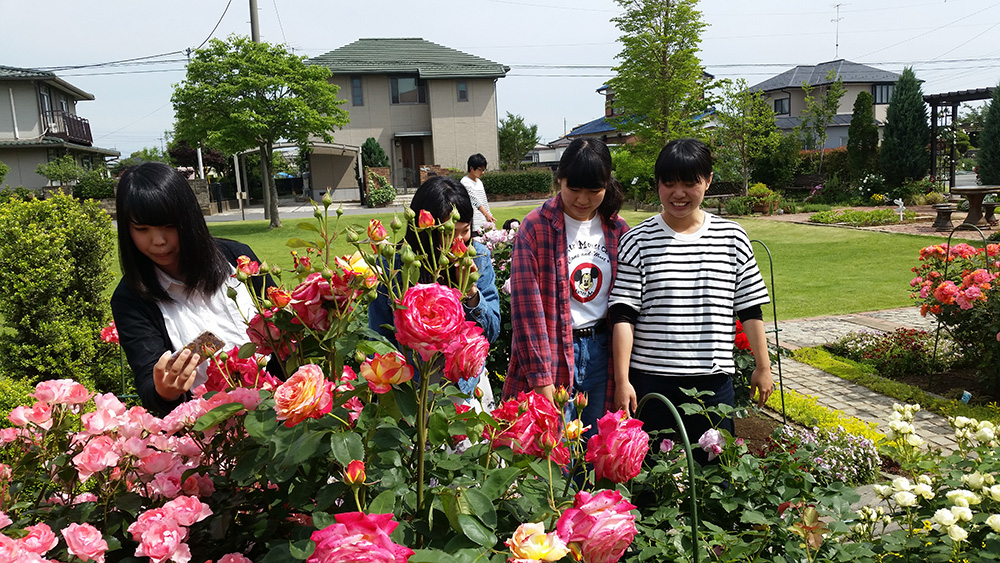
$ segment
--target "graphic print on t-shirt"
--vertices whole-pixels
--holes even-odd
[[[603,284],[603,278],[600,268],[594,264],[589,262],[578,264],[572,274],[572,292],[573,298],[579,302],[584,303],[588,302],[597,296]]]

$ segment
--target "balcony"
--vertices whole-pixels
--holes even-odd
[[[88,120],[77,116],[63,110],[50,110],[43,113],[43,122],[46,126],[47,130],[45,134],[63,139],[67,141],[88,146],[92,146],[93,142],[93,138]]]

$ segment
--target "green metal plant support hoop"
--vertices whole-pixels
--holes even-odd
[[[776,307],[776,293],[774,278],[773,256],[765,243],[757,239],[754,239],[749,242],[759,244],[768,255],[771,294],[772,316],[774,328],[765,332],[774,334],[777,363],[777,368],[779,383],[779,391],[780,395],[782,423],[787,424],[784,395],[779,336],[780,329],[778,326]]]
[[[698,531],[697,498],[695,487],[695,465],[691,446],[682,420],[675,406],[665,396],[655,393],[646,394],[639,402],[636,411],[635,417],[638,418],[645,404],[653,399],[657,399],[667,406],[674,418],[678,426],[678,431],[683,441],[688,468],[690,506],[691,514],[691,534],[693,562],[697,563],[699,559],[698,542]]]

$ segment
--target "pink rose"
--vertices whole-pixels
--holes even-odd
[[[255,314],[251,319],[247,327],[246,332],[249,341],[256,345],[256,352],[262,355],[268,355],[272,353],[277,345],[280,350],[280,356],[286,358],[290,353],[290,346],[282,340],[283,333],[272,321],[274,310],[267,310],[262,313]],[[325,310],[321,313],[325,316]]]
[[[293,290],[290,305],[298,317],[297,321],[314,330],[325,331],[329,329],[330,323],[327,310],[323,304],[335,300],[331,289],[330,282],[323,278],[320,273],[315,272],[308,275],[302,283]]]
[[[163,510],[179,524],[183,526],[190,526],[196,522],[203,520],[212,514],[210,507],[193,496],[182,496],[170,501],[163,506]]]
[[[91,394],[84,386],[77,382],[69,379],[62,379],[58,380],[49,380],[38,383],[35,391],[31,396],[38,400],[52,405],[57,404],[64,404],[73,405],[86,403],[90,398]]]
[[[637,419],[630,418],[624,410],[609,412],[598,420],[598,433],[589,439],[585,460],[594,464],[596,478],[607,478],[613,482],[620,483],[627,481],[639,474],[645,456],[649,449],[649,435],[642,430],[642,422]]]
[[[496,420],[512,423],[509,427],[502,431],[493,441],[493,446],[510,446],[517,453],[531,455],[544,459],[548,458],[559,465],[564,466],[569,463],[570,455],[568,449],[562,440],[562,416],[550,400],[533,391],[529,393],[520,393],[516,400],[509,400],[491,413]]]
[[[466,380],[478,376],[484,365],[489,351],[489,343],[483,335],[483,329],[471,321],[465,321],[465,330],[459,332],[445,350],[445,362],[444,375],[452,382],[457,384],[459,380]]]
[[[4,512],[0,511],[0,528],[3,528],[10,525],[12,521]]]
[[[107,343],[112,344],[119,344],[119,336],[113,319],[109,324],[109,325],[101,329],[100,334],[101,340]]]
[[[58,544],[58,539],[46,523],[40,523],[24,528],[30,533],[19,540],[23,548],[32,553],[39,555],[43,555]]]
[[[699,439],[698,444],[704,451],[708,453],[708,460],[712,460],[722,452],[726,442],[725,438],[718,429],[712,428],[704,433]]]
[[[140,545],[136,548],[135,555],[149,557],[152,563],[162,563],[170,559],[178,563],[187,563],[191,556],[189,547],[184,541],[187,537],[187,530],[171,519],[167,518],[150,523],[137,539]]]
[[[108,545],[97,528],[88,523],[80,524],[72,523],[61,531],[66,540],[69,553],[85,561],[93,560],[99,563],[103,563],[105,553],[108,549]]]
[[[73,457],[73,462],[79,473],[81,481],[85,481],[93,474],[115,466],[121,457],[115,450],[115,442],[111,437],[102,435],[92,439],[86,444],[81,452]]]
[[[307,563],[406,563],[414,552],[410,549],[394,543],[389,536],[398,525],[393,519],[393,514],[367,514],[360,512],[335,514],[336,523],[312,533],[311,539],[316,545],[314,553],[307,559]]]
[[[127,420],[125,407],[112,393],[99,394],[94,397],[96,409],[92,412],[86,413],[81,416],[81,421],[86,432],[93,435],[100,434],[117,428]]]
[[[619,561],[637,533],[635,525],[635,516],[629,512],[637,507],[624,500],[620,493],[616,491],[603,490],[594,495],[582,490],[576,494],[573,508],[567,509],[557,522],[557,531],[564,542],[577,544],[584,560],[588,563],[611,563]]]
[[[217,563],[253,563],[253,561],[240,554],[232,553],[221,556]]]
[[[237,258],[237,264],[236,269],[247,276],[257,275],[259,272],[259,263],[256,261],[252,261],[248,256],[242,255]]]
[[[394,323],[397,330],[396,338],[399,343],[416,351],[425,362],[436,352],[444,351],[454,338],[461,330],[465,321],[465,314],[461,304],[461,293],[457,290],[437,283],[416,285],[408,289],[401,302],[399,308],[394,311]]]
[[[365,359],[360,368],[362,377],[369,382],[369,387],[375,394],[382,394],[390,391],[392,385],[408,382],[412,379],[414,372],[413,368],[407,363],[405,358],[400,352],[391,352],[383,355],[376,354],[373,358]]]
[[[296,372],[277,388],[274,395],[275,405],[278,420],[284,420],[286,426],[291,427],[301,422],[307,418],[319,418],[328,413],[332,408],[332,397],[333,383],[326,380],[321,368],[313,364],[307,364],[299,368]]]

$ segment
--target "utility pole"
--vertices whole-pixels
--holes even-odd
[[[838,3],[833,6],[836,10],[836,18],[830,21],[836,24],[835,47],[835,59],[839,58],[839,22],[843,19],[839,15],[840,7],[846,4],[842,3]]]
[[[270,159],[272,155],[267,155],[261,154],[261,162],[262,182],[264,205],[264,218],[269,221],[271,217],[270,206],[271,194],[270,185],[273,179],[266,177],[270,168],[270,163],[263,161],[265,157]],[[249,0],[249,4],[251,31],[251,38],[253,42],[260,43],[260,38],[258,16],[257,0]]]
[[[258,15],[257,0],[249,0],[249,1],[251,32],[251,38],[253,42],[258,43],[260,42],[260,38],[258,20]]]

